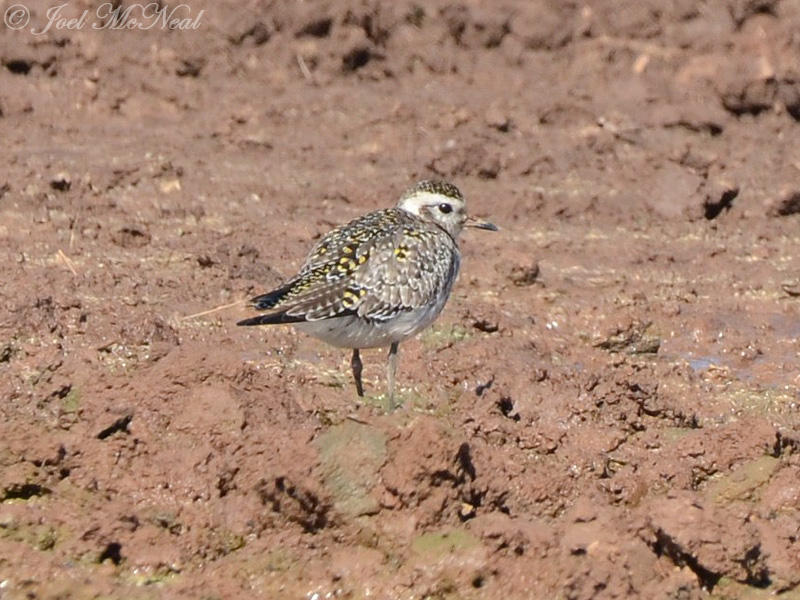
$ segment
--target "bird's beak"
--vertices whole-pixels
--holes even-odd
[[[487,221],[481,220],[471,216],[468,216],[464,222],[464,226],[492,231],[498,231],[497,226]]]

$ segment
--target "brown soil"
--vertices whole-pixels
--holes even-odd
[[[191,31],[91,29],[0,32],[0,195],[2,260],[0,354],[0,597],[5,599],[288,598],[760,598],[800,598],[800,66],[800,3],[790,0],[468,1],[198,2],[189,10],[200,26]],[[502,233],[467,232],[462,277],[445,312],[432,329],[401,346],[399,376],[404,407],[388,415],[382,408],[384,353],[363,352],[368,397],[359,403],[350,380],[348,355],[287,328],[240,329],[243,306],[192,316],[265,290],[295,269],[314,240],[335,224],[391,203],[410,182],[435,175],[452,180],[466,193],[472,211],[501,225]],[[49,3],[35,2],[30,26],[43,27]],[[75,1],[67,6],[70,15],[99,4]]]

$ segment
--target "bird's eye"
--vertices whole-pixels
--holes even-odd
[[[448,203],[440,203],[438,207],[439,211],[444,214],[448,214],[452,212],[452,205]]]

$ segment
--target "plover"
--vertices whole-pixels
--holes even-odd
[[[353,349],[351,365],[358,395],[363,397],[361,349],[388,346],[387,382],[389,408],[393,407],[398,346],[433,322],[441,312],[450,294],[461,264],[458,238],[462,228],[467,227],[496,231],[496,225],[467,215],[464,198],[456,186],[448,182],[424,180],[404,192],[396,207],[371,212],[332,230],[316,243],[299,272],[273,291],[255,297],[250,301],[253,307],[266,313],[237,322],[241,326],[289,324],[334,346]]]

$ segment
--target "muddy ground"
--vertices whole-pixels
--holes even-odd
[[[800,598],[800,61],[800,3],[791,0],[450,2],[307,1],[192,2],[181,10],[196,28],[100,29],[99,2],[69,2],[63,15],[88,18],[79,26],[44,29],[52,3],[30,2],[30,22],[20,29],[0,28],[0,276],[0,599],[311,598]],[[235,321],[250,314],[239,302],[293,274],[312,242],[334,225],[393,202],[409,183],[429,177],[445,177],[461,187],[473,213],[498,223],[501,233],[466,232],[462,275],[446,311],[432,328],[400,347],[401,409],[384,410],[384,351],[364,352],[367,398],[358,401],[349,376],[349,355],[287,328],[237,329]],[[139,5],[125,2],[117,24],[143,18]]]

